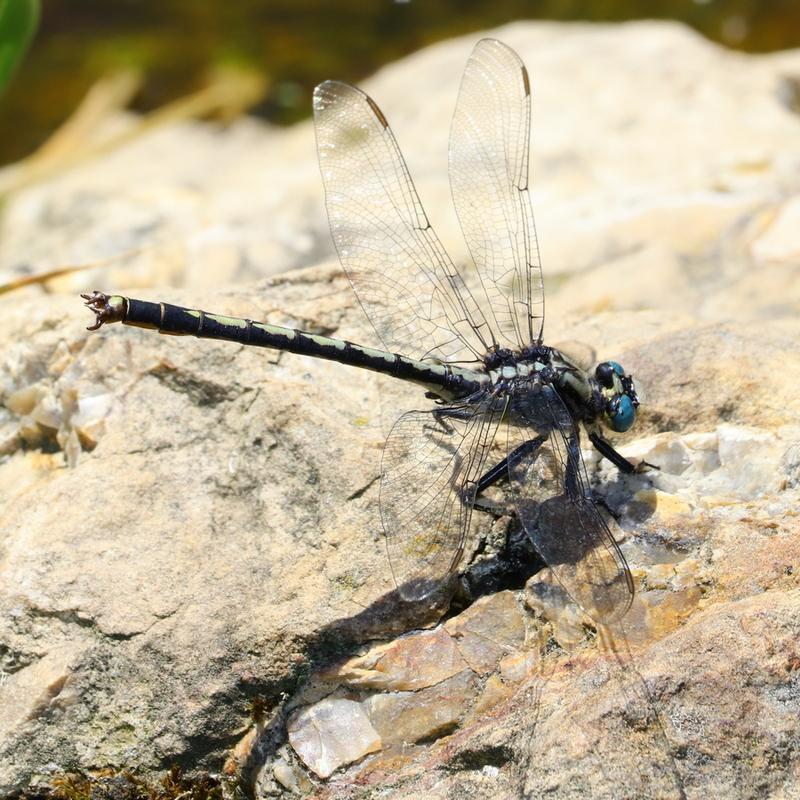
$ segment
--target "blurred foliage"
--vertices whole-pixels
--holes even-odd
[[[35,30],[39,16],[39,0],[0,0],[0,93],[5,87],[26,50]]]
[[[341,0],[242,0],[225,3],[171,0],[48,0],[32,50],[0,103],[0,164],[29,154],[68,116],[95,81],[111,72],[133,66],[147,77],[134,107],[147,111],[199,88],[212,68],[231,66],[259,70],[272,88],[255,113],[277,123],[290,123],[309,114],[311,88],[326,77],[358,81],[381,66],[432,42],[522,19],[617,21],[640,18],[670,18],[684,21],[715,41],[754,52],[800,46],[800,2],[796,0]]]

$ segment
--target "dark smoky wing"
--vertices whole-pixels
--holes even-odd
[[[475,483],[480,475],[496,431],[501,413],[482,403],[471,405],[467,403],[443,407],[437,411],[442,416],[438,422],[433,411],[410,411],[398,418],[387,439],[382,456],[379,505],[392,572],[401,596],[408,600],[420,600],[433,593],[458,566],[461,560],[470,523]]]
[[[544,310],[544,300],[539,252],[528,185],[529,143],[531,96],[527,72],[517,53],[495,39],[483,39],[475,46],[464,72],[451,129],[449,172],[454,203],[464,235],[488,301],[487,320],[499,343],[514,349],[541,338]]]
[[[332,235],[341,262],[361,304],[386,349],[418,358],[435,357],[444,360],[474,359],[484,353],[491,341],[481,338],[487,327],[482,313],[430,225],[393,134],[382,112],[370,97],[358,89],[342,82],[328,81],[314,89],[314,117],[320,167],[325,188],[326,204]]]
[[[508,468],[515,504],[520,521],[538,552],[570,596],[596,622],[609,623],[619,619],[627,612],[633,597],[633,583],[628,566],[607,523],[592,500],[581,453],[578,431],[566,408],[552,387],[544,385],[538,391],[512,400],[512,410],[519,425],[509,428],[508,449]],[[524,441],[538,438],[542,441],[537,448],[520,448]]]

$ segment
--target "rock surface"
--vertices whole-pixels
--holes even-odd
[[[800,52],[755,57],[727,52],[674,24],[643,23],[620,26],[521,24],[494,31],[525,59],[534,84],[533,192],[547,287],[547,341],[587,341],[640,377],[648,391],[646,410],[620,449],[662,467],[659,472],[622,478],[587,452],[588,466],[611,506],[621,509],[621,544],[637,581],[635,605],[617,629],[595,631],[542,571],[523,590],[490,595],[437,626],[444,608],[414,609],[394,596],[375,506],[383,426],[414,394],[332,363],[115,327],[88,336],[76,290],[112,288],[371,343],[370,330],[334,261],[281,275],[331,256],[310,125],[283,132],[244,121],[223,132],[200,124],[165,130],[10,200],[0,229],[0,275],[117,257],[110,267],[0,297],[4,318],[0,384],[0,795],[70,770],[221,768],[224,761],[263,797],[292,792],[334,797],[790,797],[800,794],[800,392],[800,257],[797,233],[800,216]],[[444,173],[449,116],[473,36],[430,48],[386,69],[364,84],[391,121],[432,220],[453,254],[462,254]],[[267,704],[263,719],[252,728],[246,706],[255,697]]]

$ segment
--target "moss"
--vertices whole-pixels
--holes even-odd
[[[223,800],[223,786],[219,780],[203,772],[186,777],[178,766],[173,766],[160,781],[151,782],[126,771],[103,770],[96,773],[66,773],[53,779],[51,788],[47,790],[37,789],[36,798],[51,798],[55,800],[178,800]]]

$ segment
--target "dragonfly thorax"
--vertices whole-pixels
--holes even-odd
[[[576,422],[591,424],[599,420],[616,432],[627,431],[633,424],[640,401],[633,378],[625,373],[619,363],[611,361],[599,363],[593,372],[586,371],[556,349],[539,344],[533,344],[516,352],[508,349],[493,348],[484,359],[486,373],[489,379],[489,390],[496,399],[519,398],[535,394],[545,385],[552,386]]]
[[[539,362],[535,362],[520,361],[518,362],[505,364],[497,368],[488,370],[491,389],[500,394],[505,390],[511,389],[517,384],[529,382],[531,376],[541,371],[544,365]]]
[[[548,368],[552,359],[552,349],[540,344],[532,344],[519,350],[513,350],[495,345],[483,356],[484,368],[489,377],[491,386],[497,391],[501,392],[505,389],[510,388],[510,384],[520,381],[526,382],[530,377]]]
[[[539,343],[532,343],[518,350],[514,350],[496,345],[489,349],[482,359],[487,372],[495,371],[502,367],[515,366],[524,362],[538,362],[542,364],[549,364],[551,360],[553,349]]]

